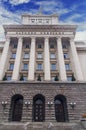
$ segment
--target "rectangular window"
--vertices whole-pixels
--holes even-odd
[[[39,23],[42,23],[42,19],[38,19]]]
[[[66,53],[64,53],[64,59],[68,58],[68,54]]]
[[[62,48],[65,49],[67,49],[67,46],[63,44],[62,43]]]
[[[23,64],[23,69],[26,70],[28,70],[28,64],[26,63]]]
[[[67,81],[72,81],[72,76],[67,76]]]
[[[27,59],[29,58],[29,53],[24,53],[24,58]]]
[[[51,64],[51,70],[56,70],[56,64],[52,63],[54,64]]]
[[[12,53],[12,57],[11,58],[15,59],[16,57],[16,53]]]
[[[38,45],[38,48],[42,48],[42,44],[40,42]]]
[[[26,81],[27,80],[27,76],[23,76],[23,80]]]
[[[8,82],[9,81],[10,81],[12,77],[13,76],[8,76],[6,77]]]
[[[14,68],[14,63],[11,63],[9,67],[10,70],[13,70]]]
[[[26,43],[25,48],[29,48],[29,44],[27,44]]]
[[[17,48],[17,44],[15,44],[17,43],[13,44],[13,48]]]
[[[37,56],[38,59],[41,59],[42,57],[42,53],[38,53]]]
[[[70,68],[69,64],[65,64],[65,66],[66,70],[70,70]]]
[[[32,23],[36,22],[35,21],[35,19],[31,19]]]
[[[55,59],[55,53],[51,53],[50,56],[51,59]]]
[[[37,70],[42,70],[43,68],[42,69],[42,64],[40,63],[41,64],[37,64]]]
[[[54,49],[54,44],[52,42],[50,45],[50,49]]]

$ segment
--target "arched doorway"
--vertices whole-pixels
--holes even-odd
[[[33,99],[33,121],[38,122],[43,122],[45,119],[45,100],[44,96],[43,96],[40,94],[36,95]]]
[[[19,94],[17,94],[13,96],[11,100],[10,114],[10,121],[21,121],[22,117],[23,101],[23,96]]]
[[[65,96],[61,95],[57,95],[54,100],[55,106],[55,117],[57,122],[64,122],[68,121],[68,117],[67,106],[67,102]]]

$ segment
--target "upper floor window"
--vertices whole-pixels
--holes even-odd
[[[51,70],[56,70],[56,65],[57,64],[53,63],[51,65]]]
[[[40,22],[38,23],[42,23],[42,19],[37,20]]]
[[[54,59],[55,57],[55,53],[51,53],[50,56],[51,59]]]
[[[50,45],[50,49],[54,49],[54,44],[52,42]]]
[[[46,19],[46,23],[49,23],[49,19]]]
[[[27,76],[23,76],[23,80],[26,81],[27,80]]]
[[[35,19],[31,19],[32,23],[36,22],[35,21]]]
[[[12,77],[13,76],[6,76],[8,82],[9,81],[10,81]]]
[[[13,44],[13,48],[17,48],[17,44],[15,44],[17,43]]]
[[[42,57],[42,53],[38,53],[37,56],[38,59],[41,59]]]
[[[13,70],[14,68],[14,63],[11,63],[9,67],[10,70]]]
[[[28,64],[26,63],[23,64],[23,69],[26,70],[28,70]]]
[[[16,57],[16,53],[12,53],[12,57],[11,58],[15,59]]]
[[[29,44],[27,44],[26,43],[25,48],[29,48]]]
[[[29,53],[25,52],[24,54],[24,58],[27,59],[29,58]]]
[[[64,53],[64,59],[68,58],[68,54],[66,53]]]
[[[67,76],[67,80],[70,81],[72,81],[72,76]]]
[[[65,66],[66,70],[70,70],[70,65],[69,64],[65,64]]]
[[[63,46],[62,44],[63,49],[67,49],[67,46],[63,44]]]
[[[38,44],[38,48],[42,48],[42,44]]]
[[[37,64],[37,70],[42,70],[43,68],[41,63]]]

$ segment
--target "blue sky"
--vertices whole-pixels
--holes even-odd
[[[76,35],[75,40],[82,40],[86,41],[86,0],[0,0],[0,39],[1,41],[4,37],[3,32],[4,34],[4,31],[2,25],[5,24],[21,24],[21,16],[24,12],[25,13],[37,14],[39,10],[40,6],[41,4],[43,9],[43,14],[54,14],[52,13],[59,15],[59,23],[64,24],[73,24],[78,25],[77,31]]]

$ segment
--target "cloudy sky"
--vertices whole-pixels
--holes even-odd
[[[44,15],[45,14],[50,14],[54,13],[59,15],[59,22],[65,24],[73,24],[78,25],[77,31],[76,35],[75,40],[82,40],[86,41],[86,0],[0,0],[0,40],[3,40],[4,36],[3,24],[21,24],[21,14],[26,13],[30,13],[34,14],[38,13],[40,6],[41,4],[42,6]]]

